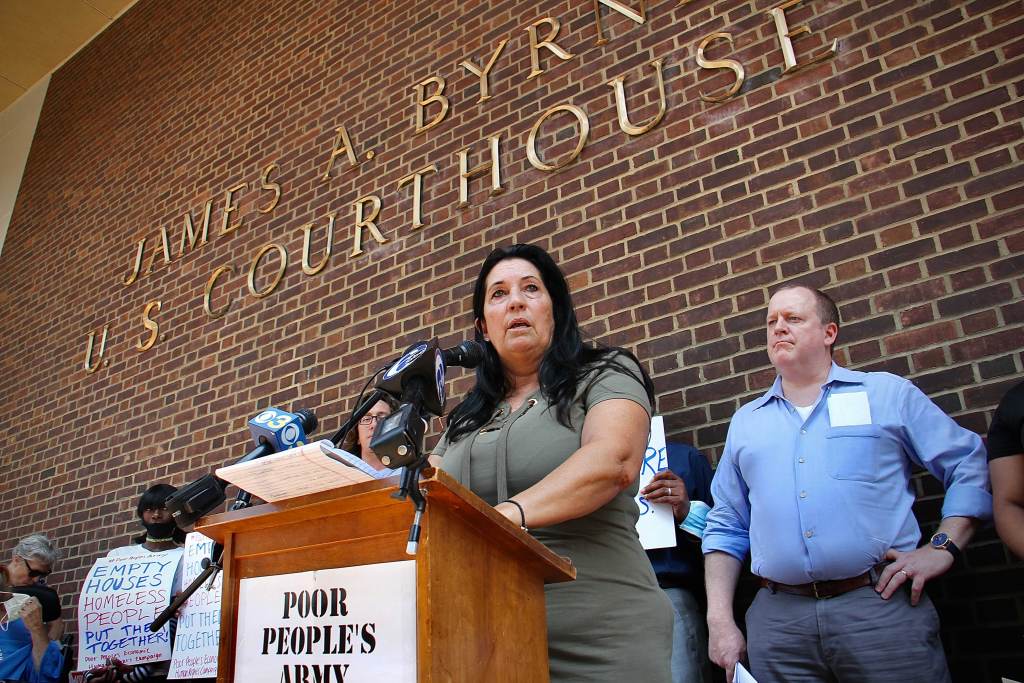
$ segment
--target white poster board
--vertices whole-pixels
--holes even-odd
[[[671,506],[667,504],[655,504],[647,501],[638,495],[635,499],[640,512],[640,516],[636,526],[643,548],[650,549],[676,546],[675,522]],[[663,420],[662,416],[654,416],[651,421],[651,430],[649,440],[641,467],[639,479],[639,490],[643,489],[659,471],[669,468]]]
[[[234,681],[238,683],[300,683],[314,681],[322,683],[413,683],[417,680],[416,647],[415,561],[411,560],[243,579],[240,583]]]
[[[169,624],[154,634],[147,628],[171,601],[174,575],[182,555],[182,548],[175,549],[154,553],[141,549],[136,553],[97,559],[85,580],[79,602],[79,654],[77,670],[84,671],[104,663],[108,657],[115,657],[126,664],[136,664],[170,659],[171,650]]]
[[[172,659],[168,679],[216,677],[219,646],[222,586],[223,572],[217,572],[212,586],[208,591],[209,580],[186,600],[179,612]],[[187,536],[184,548],[182,575],[182,587],[187,587],[203,572],[202,561],[211,557],[213,540],[197,532],[192,532]]]

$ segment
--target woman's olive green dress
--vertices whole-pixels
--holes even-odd
[[[547,585],[546,592],[551,681],[642,681],[646,683],[668,682],[673,620],[671,604],[660,588],[635,530],[637,482],[604,506],[587,516],[529,532],[554,552],[570,558],[577,569],[576,581]],[[582,427],[587,411],[606,399],[629,399],[641,405],[650,415],[651,405],[639,380],[615,369],[603,369],[583,397],[589,378],[582,382],[572,412],[573,430],[562,426],[539,391],[512,413],[504,402],[490,423],[450,445],[444,438],[433,454],[444,456],[440,467],[493,506],[529,487],[547,475],[580,448]],[[619,361],[633,369],[636,365],[619,355]]]

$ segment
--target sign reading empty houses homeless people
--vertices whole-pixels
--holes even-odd
[[[244,579],[240,580],[234,682],[239,683],[351,683],[360,681],[402,683],[416,681],[416,644],[415,561],[394,562]]]
[[[138,553],[98,559],[87,576],[79,599],[79,648],[78,669],[84,671],[104,663],[113,656],[125,664],[136,664],[170,659],[171,652],[169,625],[154,633],[147,628],[168,605],[172,597],[174,579],[183,551],[179,548],[155,553],[140,549]]]

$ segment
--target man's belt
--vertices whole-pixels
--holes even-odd
[[[825,599],[841,595],[861,587],[872,585],[873,580],[870,572],[866,572],[858,576],[845,579],[808,583],[797,585],[790,585],[776,582],[760,577],[760,585],[774,592],[781,592],[821,599]]]

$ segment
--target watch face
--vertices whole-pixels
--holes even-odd
[[[931,540],[931,544],[933,547],[940,548],[944,547],[947,542],[948,544],[949,538],[946,533],[938,533],[933,536]]]

